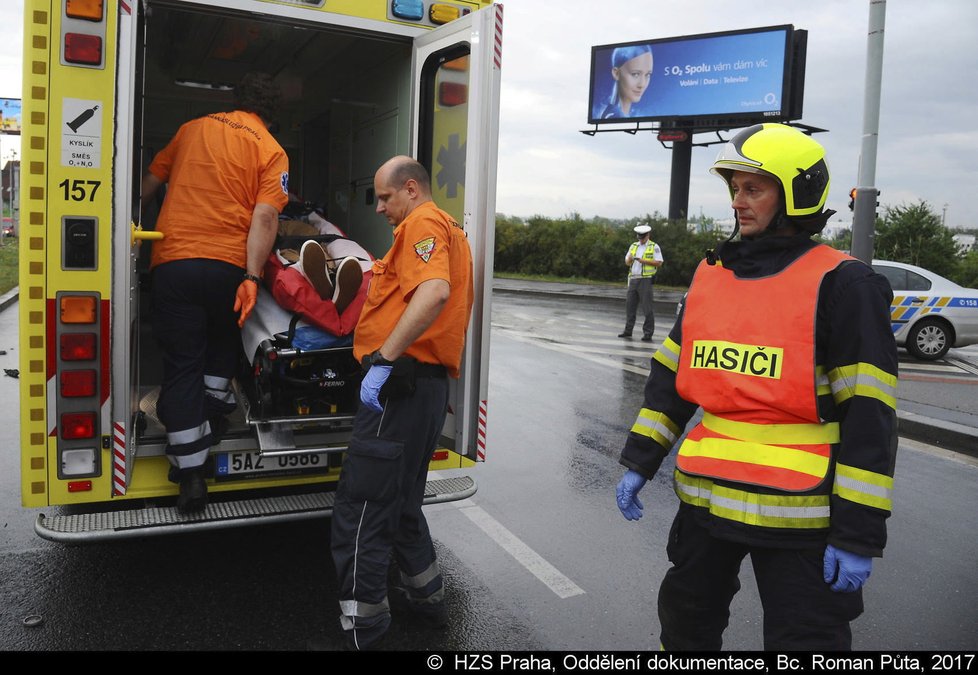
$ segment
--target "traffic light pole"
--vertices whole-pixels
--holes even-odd
[[[874,250],[874,235],[878,192],[875,186],[875,173],[877,154],[884,32],[886,1],[882,0],[870,0],[864,103],[863,134],[853,215],[851,255],[865,262],[871,262]]]

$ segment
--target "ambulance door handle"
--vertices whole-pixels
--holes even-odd
[[[135,245],[136,242],[142,240],[162,240],[164,236],[163,232],[144,230],[133,222],[131,225],[131,245]]]

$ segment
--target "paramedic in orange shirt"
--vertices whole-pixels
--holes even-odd
[[[205,462],[212,446],[219,442],[226,415],[237,407],[230,385],[241,347],[240,328],[255,305],[259,279],[277,235],[278,214],[288,201],[288,157],[267,128],[276,116],[279,91],[268,75],[253,73],[246,76],[235,90],[235,111],[207,115],[183,124],[168,145],[154,158],[142,182],[142,202],[144,207],[165,182],[167,189],[156,227],[165,237],[153,245],[151,264],[154,331],[163,356],[163,379],[156,410],[167,433],[167,455],[172,465],[171,478],[181,484],[177,507],[182,513],[203,510],[207,502]]]
[[[371,649],[391,623],[387,582],[392,549],[399,572],[400,586],[395,590],[405,609],[425,624],[439,628],[447,623],[443,583],[422,506],[428,465],[446,419],[450,377],[457,378],[473,300],[472,255],[464,230],[432,201],[429,174],[422,165],[409,157],[397,156],[385,163],[376,173],[374,183],[378,210],[394,227],[394,243],[384,258],[375,262],[366,301],[354,335],[354,354],[366,370],[351,440],[341,471],[333,512],[331,546],[339,583],[340,621],[347,647],[358,650]]]

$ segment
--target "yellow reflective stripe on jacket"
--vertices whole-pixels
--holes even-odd
[[[824,367],[819,365],[820,366],[816,366],[816,396],[831,395],[831,388],[829,380]]]
[[[642,259],[649,260],[654,260],[655,243],[650,240],[649,239],[643,252]],[[657,273],[658,269],[656,266],[648,265],[643,265],[641,275],[643,277],[652,277]],[[635,259],[638,247],[638,242],[633,242],[630,247],[629,254]]]
[[[679,357],[681,349],[679,344],[668,338],[666,339],[655,353],[652,358],[656,361],[663,365],[673,372],[678,372]]]
[[[687,436],[680,450],[682,457],[691,459],[704,458],[734,462],[744,465],[754,465],[788,470],[821,479],[828,473],[829,457],[798,449],[747,441],[707,437],[700,440],[692,440]],[[692,470],[693,466],[684,465],[683,469]],[[722,475],[733,480],[733,476]]]
[[[649,437],[667,449],[672,447],[681,433],[681,429],[663,413],[644,408],[639,411],[638,417],[631,430],[640,435]]]
[[[677,496],[684,502],[694,506],[707,508],[713,516],[750,525],[777,528],[812,529],[824,529],[830,526],[830,499],[828,495],[807,495],[803,496],[781,495],[765,495],[717,485],[708,479],[691,476],[677,470],[674,474],[674,486]]]
[[[854,396],[861,396],[876,399],[896,410],[897,376],[867,363],[861,362],[853,365],[843,366],[834,369],[828,373],[834,399],[838,405]]]
[[[726,419],[705,412],[701,423],[711,431],[739,440],[767,444],[797,445],[806,444],[837,444],[840,440],[840,432],[838,423],[764,424],[757,424]]]
[[[850,466],[837,463],[835,483],[833,493],[849,501],[889,511],[892,509],[893,478],[885,475]]]

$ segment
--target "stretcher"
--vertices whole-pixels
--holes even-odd
[[[263,286],[259,288],[256,305],[241,331],[243,349],[247,359],[246,371],[238,382],[246,422],[254,426],[263,454],[274,454],[276,450],[297,447],[294,434],[306,429],[331,430],[350,428],[359,400],[360,366],[352,355],[353,332],[365,299],[373,257],[355,242],[346,239],[338,228],[321,218],[326,235],[338,237],[329,243],[330,254],[338,258],[354,254],[365,268],[363,281],[354,299],[342,313],[337,313],[332,301],[321,299],[305,278],[274,250],[266,266]]]

